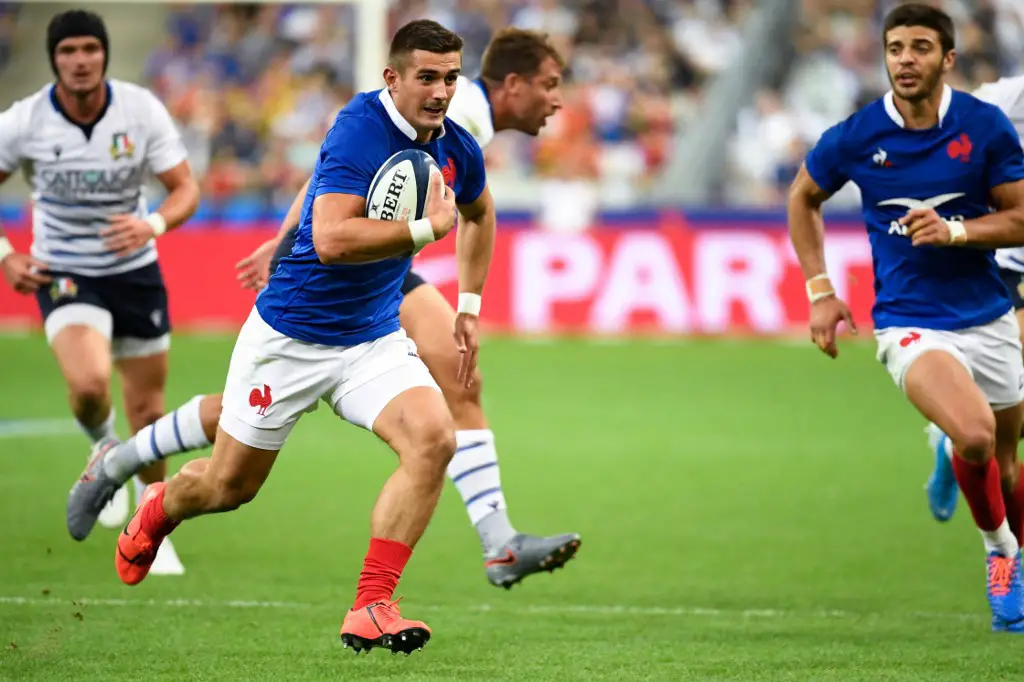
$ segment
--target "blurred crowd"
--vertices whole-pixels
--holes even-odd
[[[567,60],[564,108],[535,139],[516,133],[499,135],[486,151],[488,170],[499,204],[517,196],[540,200],[540,220],[553,229],[585,229],[598,207],[634,206],[664,169],[676,135],[696,121],[710,81],[741,58],[743,27],[755,0],[389,0],[389,31],[414,18],[432,17],[459,33],[466,42],[463,65],[466,76],[477,76],[485,46],[495,31],[509,25],[546,31]],[[325,131],[355,91],[356,8],[349,4],[174,4],[167,5],[164,42],[151,52],[142,79],[165,102],[181,128],[195,168],[203,182],[204,204],[224,217],[251,218],[281,214],[313,169]],[[898,0],[792,0],[801,6],[790,44],[779,46],[789,56],[774,83],[756,93],[740,112],[726,158],[727,172],[721,197],[727,204],[778,206],[809,147],[825,129],[888,89],[881,47],[881,21]],[[1024,74],[1024,0],[928,0],[948,11],[957,23],[958,62],[951,84],[965,91],[1004,75]],[[9,60],[19,4],[0,2],[0,70]],[[849,186],[835,200],[853,205],[860,197]]]
[[[489,172],[514,178],[535,177],[560,190],[629,205],[664,165],[674,126],[698,101],[703,84],[731,62],[740,45],[738,28],[751,4],[751,0],[398,0],[389,4],[390,30],[413,18],[433,17],[465,38],[464,73],[477,76],[483,51],[493,31],[511,25],[548,32],[568,61],[565,107],[537,140],[516,134],[501,136],[488,150]],[[312,169],[322,137],[338,109],[352,96],[354,88],[355,9],[348,5],[223,5],[172,5],[169,9],[165,44],[153,52],[144,72],[146,81],[168,105],[185,134],[195,165],[204,178],[204,197],[253,211],[255,206],[285,206]]]
[[[5,68],[10,58],[15,34],[16,21],[20,6],[19,4],[6,2],[0,2],[0,71]]]
[[[894,0],[802,0],[802,20],[794,29],[795,60],[780,88],[757,93],[752,104],[740,115],[731,153],[732,175],[730,201],[760,205],[780,204],[789,184],[809,148],[823,131],[889,89],[882,53],[881,28],[885,14],[898,3]],[[1024,74],[1024,0],[934,0],[930,3],[947,11],[956,22],[957,67],[949,82],[954,88],[968,91],[1002,76]],[[833,200],[853,205],[860,200],[855,188],[850,184]]]

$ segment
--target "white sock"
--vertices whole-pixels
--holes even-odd
[[[79,427],[90,439],[94,443],[106,438],[116,438],[116,432],[114,428],[115,416],[115,410],[111,408],[109,415],[99,426],[89,427],[76,420]]]
[[[501,487],[500,474],[493,432],[489,430],[464,430],[456,432],[457,450],[446,471],[464,501],[471,523],[476,527],[486,554],[495,552],[517,533],[508,520],[506,503]]]
[[[1004,557],[1012,557],[1016,555],[1019,550],[1018,542],[1009,527],[1008,521],[1004,517],[1004,520],[1000,526],[993,531],[980,531],[982,535],[987,555],[994,552]]]
[[[104,469],[109,476],[123,482],[142,468],[172,455],[206,447],[210,445],[202,426],[200,415],[200,405],[204,396],[196,396],[173,412],[165,415],[152,424],[141,429],[135,436],[116,447],[109,450],[104,459]]]

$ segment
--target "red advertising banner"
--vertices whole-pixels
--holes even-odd
[[[527,229],[500,229],[484,300],[482,320],[492,331],[524,333],[703,335],[732,334],[770,335],[802,332],[809,316],[803,278],[785,230],[774,224],[693,228],[670,224],[655,228],[601,228],[580,234],[562,235]],[[240,289],[235,278],[234,264],[275,232],[271,229],[197,229],[168,234],[159,241],[160,260],[170,294],[172,324],[178,329],[202,327],[238,328],[249,312],[255,295]],[[831,229],[826,240],[826,256],[834,282],[862,328],[869,329],[873,289],[870,248],[863,230]],[[427,247],[417,258],[415,269],[453,301],[457,298],[457,269],[454,237]],[[0,285],[0,326],[40,325],[36,301]],[[20,229],[9,234],[19,251],[27,247],[29,235]]]

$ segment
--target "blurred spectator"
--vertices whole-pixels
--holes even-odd
[[[549,217],[548,223],[574,229],[588,225],[591,204],[629,205],[637,200],[666,161],[679,112],[691,109],[702,85],[731,62],[740,47],[738,25],[751,4],[751,0],[398,0],[390,4],[389,29],[416,18],[431,17],[458,31],[465,41],[463,71],[472,78],[477,75],[483,50],[494,31],[510,24],[548,32],[567,59],[566,110],[552,119],[548,129],[537,139],[521,135],[500,136],[488,151],[489,171],[517,178],[536,177],[547,194],[572,193],[577,199],[575,217]],[[241,194],[271,210],[283,210],[312,170],[324,133],[354,90],[356,42],[354,9],[348,5],[202,5],[170,6],[165,43],[153,52],[145,69],[146,78],[177,117],[213,203],[230,204]]]
[[[730,157],[733,176],[730,184],[738,188],[729,198],[733,201],[765,205],[779,204],[782,200],[783,179],[791,175],[797,150],[809,148],[827,127],[843,119],[889,89],[882,48],[882,23],[887,12],[900,3],[895,0],[801,0],[801,20],[794,30],[796,57],[783,86],[778,93],[761,93],[747,110],[741,113]],[[952,16],[957,26],[957,65],[948,80],[953,87],[969,91],[986,82],[1024,71],[1024,3],[1019,0],[929,0]],[[849,186],[832,201],[852,205],[859,201],[859,194]]]
[[[0,70],[4,69],[10,59],[15,35],[17,19],[21,4],[4,2],[0,4]]]

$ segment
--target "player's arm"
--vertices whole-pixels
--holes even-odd
[[[1024,179],[994,187],[991,191],[991,200],[997,211],[981,217],[963,222],[964,236],[964,245],[981,248],[998,248],[1012,246],[1024,246]]]
[[[52,278],[45,274],[46,265],[27,254],[17,253],[9,240],[5,235],[2,224],[0,224],[0,269],[4,278],[15,291],[25,294],[33,293],[37,288],[50,282]],[[23,135],[24,107],[19,102],[0,114],[0,184],[4,183],[21,161],[20,143]]]
[[[277,233],[259,246],[249,255],[236,263],[237,277],[244,289],[259,290],[266,284],[270,276],[269,270],[275,253],[288,231],[297,227],[300,221],[302,208],[310,182],[309,178],[297,194],[283,220]]]
[[[149,135],[145,145],[145,163],[166,190],[167,194],[159,209],[143,217],[133,214],[124,214],[112,216],[108,227],[100,232],[105,237],[108,248],[122,256],[126,256],[144,246],[151,240],[180,226],[194,214],[199,204],[200,190],[187,159],[187,151],[177,129],[166,108],[152,93],[145,91],[139,96],[144,98],[149,114]]]
[[[479,314],[479,298],[482,294],[494,249],[496,230],[496,213],[494,201],[489,189],[485,186],[478,198],[470,204],[458,208],[464,219],[456,234],[456,244],[460,298],[460,312],[463,305],[461,299],[474,300],[464,294],[476,296],[476,305],[469,304],[473,314]]]
[[[455,201],[453,193],[444,185],[440,173],[431,173],[423,219],[411,221],[387,221],[365,217],[366,196],[334,192],[322,193],[313,201],[312,220],[312,236],[314,248],[321,262],[325,264],[349,264],[364,263],[402,256],[418,251],[424,245],[442,237],[453,227],[455,216]]]
[[[298,192],[283,220],[275,239],[278,244],[281,241],[287,232],[299,225],[302,209],[309,187],[311,178],[306,180],[302,187]]]
[[[963,246],[987,249],[1017,246],[1024,246],[1024,151],[1021,140],[1011,122],[1002,111],[993,108],[990,112],[992,136],[984,148],[985,169],[989,183],[989,203],[996,211],[976,218],[962,221],[941,218],[933,208],[923,208],[910,210],[899,222],[907,226],[907,233],[915,246],[927,245],[938,246]]]
[[[832,194],[825,191],[813,180],[804,163],[800,168],[791,186],[787,201],[788,228],[791,240],[807,283],[809,295],[823,297],[833,294],[834,290],[827,275],[824,251],[824,224],[822,216],[822,206]]]
[[[455,199],[452,192],[445,188],[440,171],[430,173],[423,219],[406,222],[365,218],[366,197],[373,177],[390,155],[389,138],[382,122],[368,117],[348,116],[342,114],[324,138],[316,174],[317,180],[312,208],[312,238],[314,249],[323,264],[364,263],[415,253],[426,244],[445,235],[455,223]]]
[[[807,294],[811,305],[810,324],[811,340],[824,352],[834,359],[839,354],[835,339],[838,323],[845,320],[852,332],[856,333],[856,327],[846,304],[839,299],[827,273],[824,244],[824,225],[821,209],[826,200],[848,180],[842,170],[843,160],[841,149],[842,127],[836,126],[827,131],[808,155],[791,186],[787,201],[788,227],[791,240],[805,278]]]

